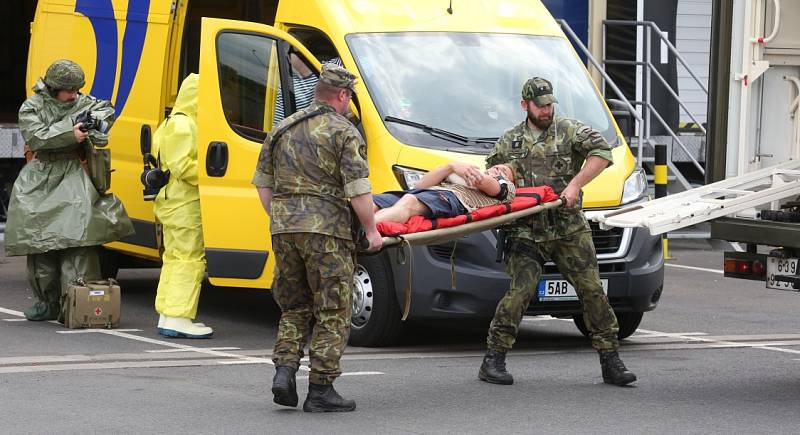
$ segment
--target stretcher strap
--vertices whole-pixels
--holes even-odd
[[[403,240],[400,253],[398,255],[398,262],[402,265],[408,262],[408,268],[407,283],[405,291],[405,298],[403,312],[401,320],[404,321],[407,319],[410,312],[412,291],[412,282],[413,276],[412,272],[413,266],[413,255],[410,243],[404,240]],[[406,246],[408,249],[408,257],[406,258],[405,252]],[[402,254],[402,260],[400,259]]]

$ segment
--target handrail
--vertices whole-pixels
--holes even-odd
[[[772,41],[776,37],[780,27],[780,0],[773,0],[774,8],[774,26],[770,35],[766,37],[755,38],[751,38],[751,42],[762,44]]]
[[[638,130],[637,141],[640,145],[644,139],[644,133],[643,128],[644,120],[638,112],[629,101],[624,94],[618,87],[604,69],[574,32],[564,19],[557,20],[563,30],[581,50],[594,67],[599,71],[603,78],[603,86],[608,83],[617,96],[625,103],[630,113],[638,122],[639,127]],[[642,165],[642,145],[637,146],[637,163],[640,168]]]
[[[631,26],[648,26],[655,30],[662,41],[665,42],[670,52],[676,56],[676,57],[686,69],[704,92],[708,95],[708,91],[706,87],[700,79],[696,75],[674,45],[669,40],[660,29],[656,23],[651,21],[636,21],[614,20],[603,20],[604,27],[608,24],[612,25]]]

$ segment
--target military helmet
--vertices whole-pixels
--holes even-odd
[[[541,77],[533,77],[525,82],[521,92],[523,100],[532,100],[539,107],[558,102],[553,93],[553,88],[551,82]]]
[[[62,59],[54,62],[49,66],[43,79],[46,85],[53,90],[78,90],[85,85],[85,76],[81,67],[76,63],[70,60]]]

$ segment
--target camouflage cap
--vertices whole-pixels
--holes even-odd
[[[355,92],[354,85],[358,77],[346,69],[333,63],[324,63],[320,75],[320,81],[329,85],[340,88],[345,88],[349,89],[353,92]]]
[[[553,93],[553,88],[551,82],[541,77],[533,77],[525,82],[522,88],[522,100],[532,100],[539,107],[558,102]]]
[[[70,60],[62,59],[54,62],[49,66],[43,79],[46,85],[55,90],[78,90],[85,85],[85,77],[82,68],[76,63]]]

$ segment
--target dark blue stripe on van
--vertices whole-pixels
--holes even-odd
[[[94,32],[96,49],[96,57],[95,72],[91,94],[100,99],[110,100],[112,96],[116,74],[118,45],[117,30],[113,7],[111,0],[77,0],[75,11],[87,17],[91,24]]]
[[[122,47],[123,50],[119,86],[115,103],[115,113],[118,118],[122,111],[132,88],[141,58],[148,25],[147,19],[149,10],[150,0],[130,0],[128,7],[127,22]]]

